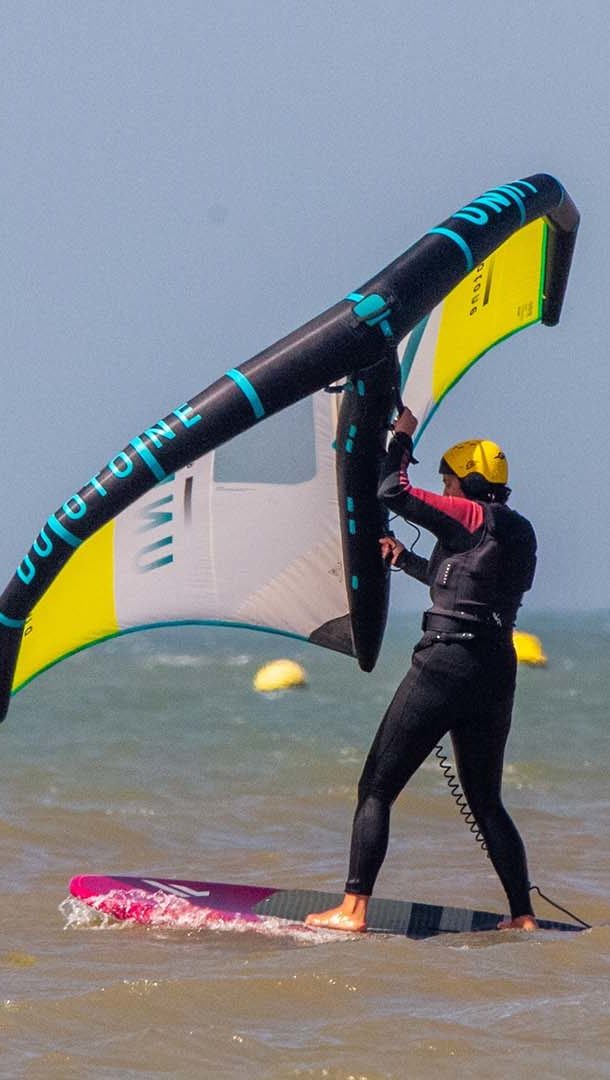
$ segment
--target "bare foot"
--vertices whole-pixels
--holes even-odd
[[[530,915],[525,915],[512,919],[508,918],[499,923],[497,929],[500,930],[507,930],[514,929],[528,931],[534,931],[539,928],[535,918]]]
[[[311,913],[305,917],[305,923],[310,926],[346,931],[354,933],[366,932],[367,927],[366,920],[366,915],[369,897],[350,894],[346,894],[343,903],[338,907],[319,913]]]

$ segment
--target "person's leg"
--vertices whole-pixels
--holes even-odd
[[[505,927],[532,929],[536,927],[530,896],[526,855],[521,836],[502,802],[501,791],[504,751],[511,723],[512,693],[508,693],[499,700],[486,704],[483,689],[482,700],[473,717],[459,724],[451,733],[459,779],[469,806],[485,842],[490,859],[506,892],[512,918],[506,921]]]
[[[366,761],[358,787],[358,802],[353,822],[348,879],[343,903],[337,908],[307,916],[307,924],[357,932],[365,929],[368,902],[387,850],[391,806],[400,792],[450,726],[452,714],[448,702],[446,668],[449,654],[444,645],[431,645],[415,652],[412,666],[397,691],[382,721]]]

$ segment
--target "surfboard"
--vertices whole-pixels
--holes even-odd
[[[151,877],[79,875],[73,878],[69,886],[71,895],[96,910],[119,920],[131,920],[142,925],[184,928],[223,927],[241,929],[262,927],[274,919],[318,934],[316,929],[302,926],[307,913],[335,907],[342,901],[342,894],[316,891]],[[368,932],[397,935],[420,939],[442,934],[453,934],[496,930],[503,916],[498,913],[399,900],[372,898],[368,913]],[[540,928],[546,930],[577,932],[584,928],[578,925],[540,919]]]

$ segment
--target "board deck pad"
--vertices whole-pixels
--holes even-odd
[[[205,913],[222,924],[241,923],[262,924],[271,917],[302,925],[307,914],[338,906],[344,894],[313,891],[150,877],[80,875],[70,881],[71,895],[99,911],[119,919],[127,919],[153,926],[162,915],[166,927],[171,922],[173,909],[177,917],[189,911]],[[495,930],[503,916],[497,913],[399,900],[372,898],[368,910],[368,933],[394,934],[419,939],[444,934]],[[540,929],[576,932],[582,930],[582,926],[539,918]]]

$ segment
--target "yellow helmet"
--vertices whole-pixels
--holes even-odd
[[[443,456],[439,471],[453,473],[461,480],[473,474],[483,477],[489,484],[498,485],[506,485],[508,480],[508,465],[504,452],[496,443],[489,440],[469,440],[459,443],[447,450]]]

